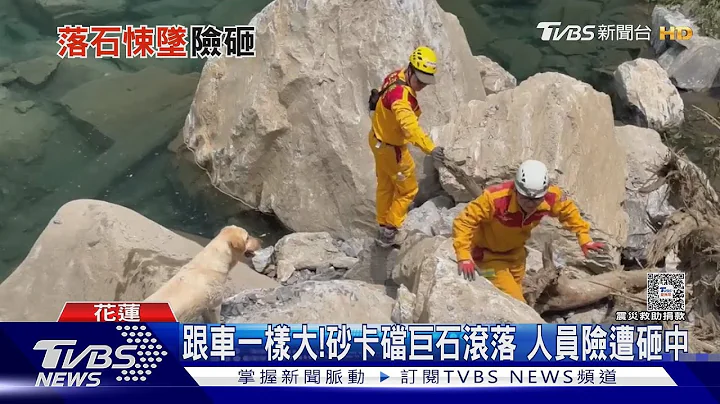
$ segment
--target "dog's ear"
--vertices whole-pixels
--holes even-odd
[[[226,239],[231,248],[236,251],[241,253],[245,252],[248,235],[247,231],[239,227],[235,226],[227,226],[221,231]]]

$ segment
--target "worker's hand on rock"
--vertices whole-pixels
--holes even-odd
[[[468,280],[474,280],[475,276],[476,268],[474,262],[470,260],[466,260],[458,262],[458,274],[462,276]]]
[[[585,257],[587,258],[589,254],[590,251],[600,252],[601,251],[605,248],[605,244],[600,242],[590,242],[581,246],[582,251]]]
[[[445,157],[444,152],[444,148],[442,147],[436,147],[431,151],[431,156],[436,163],[442,164],[444,161]]]

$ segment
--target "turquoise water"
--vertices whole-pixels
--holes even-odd
[[[64,61],[57,65],[55,26],[64,23],[34,9],[21,9],[15,5],[31,3],[0,0],[0,84],[0,156],[0,280],[4,279],[25,256],[48,221],[62,204],[74,198],[100,199],[126,206],[169,228],[210,238],[226,223],[242,224],[272,243],[287,232],[274,219],[240,211],[237,204],[208,187],[203,173],[189,161],[169,149],[183,123],[202,64],[185,60],[139,59]],[[459,16],[474,54],[490,56],[521,80],[539,71],[559,71],[591,83],[601,90],[607,86],[608,74],[617,64],[647,53],[648,44],[637,42],[549,43],[540,41],[536,22],[557,20],[568,23],[649,24],[649,7],[646,3],[623,0],[587,1],[509,1],[441,0],[441,7]],[[100,7],[124,1],[98,1],[92,17],[81,20],[84,25],[167,24],[212,24],[219,26],[247,23],[269,1],[231,0],[190,0],[130,1],[127,10]],[[137,100],[127,99],[131,85],[137,93],[149,86],[147,97]],[[85,108],[96,114],[80,117],[95,122],[89,126],[76,116]],[[163,70],[139,76],[135,73],[148,66]],[[24,78],[14,80],[12,71],[20,65]],[[162,95],[150,104],[156,91]],[[133,79],[123,79],[123,74],[135,75]],[[101,85],[86,85],[98,81]]]

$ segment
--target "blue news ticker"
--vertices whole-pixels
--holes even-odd
[[[191,366],[326,366],[447,366],[451,367],[548,366],[662,366],[679,387],[548,387],[458,388],[415,389],[344,387],[246,387],[242,394],[243,400],[267,398],[269,393],[274,400],[318,397],[323,399],[340,398],[349,402],[363,400],[366,394],[429,400],[450,394],[455,398],[500,397],[512,391],[513,399],[552,397],[557,401],[560,393],[566,399],[586,399],[590,388],[595,400],[622,394],[622,400],[683,397],[696,403],[718,402],[720,364],[712,361],[675,361],[678,346],[683,346],[683,330],[641,331],[650,334],[638,349],[637,334],[633,341],[632,360],[609,359],[617,338],[609,327],[596,325],[576,326],[578,361],[567,358],[557,361],[558,335],[573,328],[566,325],[544,324],[540,326],[543,343],[552,359],[538,353],[531,361],[526,357],[537,346],[538,326],[533,324],[499,325],[514,327],[514,332],[488,324],[484,353],[476,360],[463,359],[465,348],[472,345],[463,337],[471,333],[470,341],[477,343],[477,329],[464,330],[464,325],[405,325],[405,342],[399,343],[402,328],[394,327],[397,342],[384,344],[406,352],[406,360],[383,360],[383,334],[376,334],[380,341],[366,344],[376,352],[362,361],[363,345],[354,338],[363,335],[363,325],[347,325],[352,338],[343,340],[336,331],[344,330],[342,325],[308,325],[288,324],[290,339],[276,338],[275,331],[285,329],[284,325],[272,324],[268,333],[268,324],[225,324],[235,328],[228,339],[226,333],[213,337],[212,331],[223,325],[209,325],[166,323],[0,323],[0,345],[4,348],[0,363],[0,402],[38,400],[45,402],[96,402],[166,400],[199,403],[237,399],[238,387],[200,387],[184,367]],[[408,340],[414,326],[430,326],[432,331],[424,331],[433,347],[430,360],[411,360],[409,353],[415,346]],[[37,383],[65,385],[73,376],[76,383],[84,373],[94,373],[100,384],[94,388],[35,387]],[[302,355],[296,359],[291,358],[303,342],[292,333],[318,333],[323,326],[326,334],[316,340],[308,339],[304,348],[316,352],[315,360]],[[212,352],[228,351],[228,340],[253,338],[258,346],[234,344],[232,357],[212,356]],[[206,329],[205,334],[208,358],[192,358],[202,328]],[[454,347],[457,342],[459,360],[441,360],[440,348]],[[493,353],[500,345],[513,348],[513,358],[500,360],[500,351],[493,360]],[[565,337],[566,346],[560,345],[560,352],[570,353],[570,337]],[[285,341],[288,350],[275,351],[278,341]],[[329,359],[330,353],[338,354],[347,351],[345,357]],[[456,326],[462,327],[459,333],[446,332]],[[383,328],[377,325],[365,325],[365,337],[369,328]],[[286,351],[291,360],[277,360]],[[95,383],[87,377],[80,386]],[[606,354],[606,360],[597,359],[600,352]],[[274,356],[276,360],[268,360],[268,349]],[[607,333],[604,344],[601,330]],[[453,349],[445,351],[451,357]],[[328,328],[336,334],[331,337]]]

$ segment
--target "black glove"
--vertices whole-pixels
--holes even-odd
[[[439,163],[443,163],[445,159],[444,151],[444,147],[436,147],[431,151],[431,156],[435,162]]]

